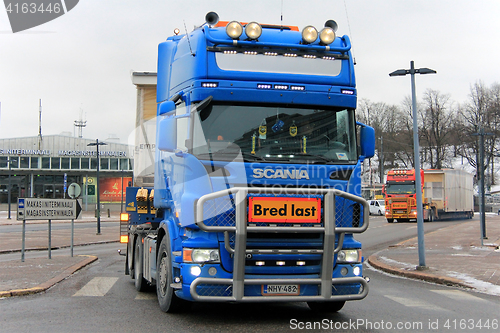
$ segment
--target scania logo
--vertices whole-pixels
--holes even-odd
[[[265,169],[255,168],[257,169],[253,169],[253,178],[261,178],[274,179],[278,178],[285,179],[298,179],[296,180],[305,179],[309,179],[309,176],[307,170],[287,169],[275,169],[277,170],[267,168]]]

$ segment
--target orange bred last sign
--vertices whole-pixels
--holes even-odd
[[[305,198],[283,197],[249,197],[249,203],[248,222],[268,222],[272,223],[276,222],[285,223],[319,223],[321,216],[321,199],[317,198]]]

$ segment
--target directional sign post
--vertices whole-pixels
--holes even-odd
[[[18,209],[17,220],[66,220],[77,219],[81,211],[81,207],[78,201],[74,199],[57,199],[35,198],[18,198]]]
[[[34,198],[18,198],[17,220],[23,220],[22,253],[21,259],[24,263],[25,241],[25,224],[26,220],[48,220],[48,254],[50,260],[51,258],[51,220],[72,220],[72,222],[79,217],[82,209],[78,200],[74,199],[56,199]],[[72,227],[72,240],[73,238],[73,225]]]

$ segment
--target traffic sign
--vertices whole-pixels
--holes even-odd
[[[57,199],[35,198],[18,198],[17,220],[68,220],[77,219],[81,211],[80,203],[74,199]]]
[[[78,197],[81,193],[81,187],[76,183],[71,183],[68,189],[68,195],[73,199]]]

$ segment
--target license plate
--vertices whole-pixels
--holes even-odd
[[[321,199],[317,198],[273,197],[249,197],[248,222],[291,223],[320,223],[321,219]]]
[[[262,295],[265,296],[271,296],[290,295],[299,295],[300,293],[300,286],[298,285],[262,285]]]

